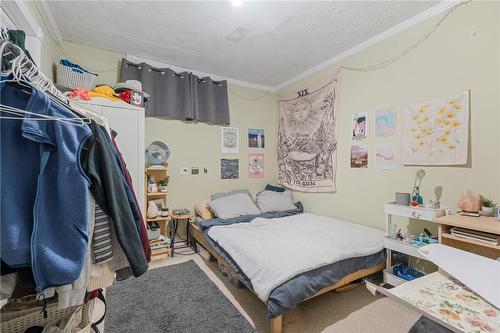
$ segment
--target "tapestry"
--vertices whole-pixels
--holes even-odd
[[[280,114],[278,138],[278,183],[293,190],[308,192],[328,192],[335,191],[336,153],[337,148],[335,102],[336,86],[338,82],[334,81],[317,89],[307,89],[300,92],[298,97],[287,99],[282,98],[279,102],[279,110]]]
[[[428,101],[405,106],[403,110],[404,124],[403,151],[403,163],[409,165],[458,165],[467,163],[468,147],[469,96],[469,92],[467,91]]]

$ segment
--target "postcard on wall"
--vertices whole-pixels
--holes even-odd
[[[353,113],[352,118],[352,139],[358,140],[362,140],[366,138],[367,134],[367,115],[366,111],[361,113]]]
[[[259,129],[249,128],[248,131],[248,147],[251,148],[265,148],[265,138],[264,129]]]
[[[423,102],[407,105],[403,108],[404,125],[403,150],[403,163],[409,165],[458,165],[467,163],[469,133],[468,129],[469,113],[469,91],[466,91]]]
[[[396,109],[389,108],[387,109],[377,110],[375,113],[375,133],[376,137],[390,137],[394,135],[396,131]]]
[[[388,143],[384,144],[377,144],[375,147],[375,165],[376,169],[383,170],[390,170],[395,169],[395,145],[392,143]]]
[[[264,176],[264,154],[260,153],[250,153],[249,156],[249,178],[263,178]]]
[[[352,145],[351,148],[351,168],[367,168],[368,166],[368,151],[366,145]]]
[[[238,128],[226,127],[222,127],[221,130],[221,152],[224,153],[238,153],[239,151],[239,133],[238,135],[239,130]]]
[[[239,159],[221,159],[221,179],[238,179],[239,177]]]

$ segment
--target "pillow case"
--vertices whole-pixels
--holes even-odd
[[[262,212],[283,211],[297,209],[293,202],[292,191],[286,190],[283,192],[277,192],[273,191],[263,190],[256,195],[256,203],[258,207]]]
[[[211,200],[214,200],[229,196],[236,194],[244,193],[249,195],[251,198],[251,195],[248,189],[237,189],[227,192],[219,192],[211,195]]]
[[[210,207],[217,217],[223,219],[227,219],[244,215],[255,215],[261,213],[253,201],[249,194],[245,193],[238,193],[231,195],[216,199],[209,202]]]
[[[207,199],[195,204],[195,213],[203,219],[212,219],[216,217],[215,215],[210,208]]]
[[[284,192],[285,190],[285,188],[284,187],[276,186],[268,184],[267,184],[265,188],[265,190],[269,191],[280,192]]]

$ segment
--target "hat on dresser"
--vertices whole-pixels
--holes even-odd
[[[114,91],[132,90],[143,94],[145,98],[149,98],[151,96],[142,90],[142,84],[140,81],[136,80],[126,80],[125,82],[121,82],[116,84],[114,88],[116,90]]]

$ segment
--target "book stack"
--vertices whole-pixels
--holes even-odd
[[[451,234],[457,237],[473,240],[496,246],[500,244],[500,236],[498,235],[467,229],[458,227],[454,227],[449,230]]]
[[[170,239],[166,239],[163,235],[160,235],[160,236],[158,239],[150,240],[150,244],[152,251],[153,254],[159,252],[163,253],[166,249],[170,248]]]

